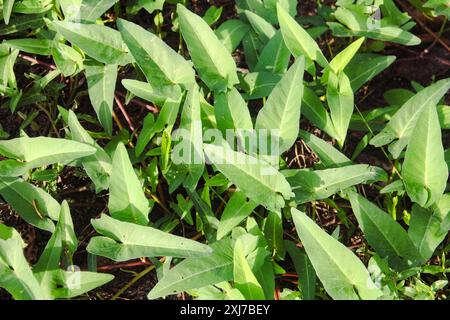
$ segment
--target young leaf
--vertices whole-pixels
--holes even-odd
[[[312,220],[304,213],[292,207],[291,211],[297,232],[316,272],[326,291],[334,300],[374,300],[381,297],[382,293],[375,285],[372,280],[369,273],[361,261],[345,246],[324,231]]]
[[[87,174],[92,180],[94,182],[97,192],[108,189],[109,185],[109,177],[111,173],[112,166],[111,163],[111,159],[107,153],[103,150],[80,124],[75,114],[72,110],[69,110],[68,119],[68,124],[71,132],[71,136],[73,140],[87,144],[96,148],[96,154],[81,158],[81,162]]]
[[[266,44],[276,33],[276,29],[268,22],[263,18],[256,14],[250,11],[246,10],[243,12],[250,23],[254,31],[255,31],[262,43]]]
[[[237,226],[246,218],[250,215],[257,205],[252,201],[247,199],[246,195],[241,191],[236,191],[232,196],[228,202],[222,214],[221,219],[218,226],[217,235],[217,239],[219,240],[226,236],[233,228]]]
[[[88,55],[96,60],[105,64],[111,64],[126,65],[132,61],[129,54],[126,46],[123,42],[120,32],[106,26],[97,24],[83,24],[66,21],[53,21],[52,25],[57,31],[69,41],[77,46]]]
[[[204,150],[207,157],[217,168],[221,172],[234,184],[246,194],[250,199],[259,204],[263,205],[270,210],[276,211],[284,206],[286,200],[292,197],[292,193],[291,188],[284,176],[271,166],[264,162],[246,154],[233,151],[228,147],[209,144],[204,144]]]
[[[361,46],[365,39],[366,38],[362,37],[351,44],[334,57],[327,67],[328,68],[333,72],[336,74],[343,71],[344,69],[352,59]]]
[[[282,171],[292,188],[292,190],[295,194],[295,202],[299,204],[314,200],[319,200],[324,199],[340,191],[361,183],[370,183],[376,181],[383,181],[387,180],[387,175],[385,171],[380,168],[362,164],[352,165],[342,167],[322,170],[296,169],[286,170]]]
[[[181,102],[181,98],[176,101],[168,98],[165,102],[160,112],[156,121],[149,122],[144,120],[144,126],[140,134],[136,145],[135,152],[136,156],[140,156],[144,150],[147,145],[156,133],[160,133],[166,128],[172,128],[175,122],[178,115],[179,109]]]
[[[278,152],[280,154],[289,149],[294,143],[298,137],[300,113],[301,113],[301,103],[303,91],[304,58],[300,56],[272,91],[264,107],[259,111],[255,126],[256,130],[266,129],[267,131],[275,130],[279,133],[275,133],[279,141]]]
[[[236,66],[234,61],[230,54],[214,33],[203,19],[190,11],[180,4],[177,4],[177,11],[182,35],[189,49],[190,54],[195,66],[203,81],[206,83],[210,90],[219,91],[224,91],[238,82],[236,71]]]
[[[225,281],[229,281],[233,279],[233,250],[230,239],[223,239],[211,245],[212,254],[207,256],[201,257],[189,258],[183,261],[165,273],[163,278],[154,286],[148,295],[148,299],[155,299],[161,297],[196,288],[199,288]]]
[[[46,286],[46,288],[50,293],[51,280],[52,277],[51,272],[59,269],[63,252],[67,259],[66,261],[72,261],[72,257],[76,249],[78,244],[74,229],[69,207],[66,201],[64,201],[61,206],[61,210],[57,226],[55,231],[52,235],[38,261],[33,267],[33,271],[43,287]]]
[[[159,106],[165,105],[163,104],[169,99],[176,101],[181,98],[182,94],[180,86],[176,85],[154,86],[148,83],[140,81],[129,79],[122,80],[122,85],[129,91],[133,94],[143,99],[151,102]]]
[[[277,260],[283,260],[284,258],[286,249],[285,248],[283,238],[283,226],[281,213],[274,212],[270,212],[264,222],[264,226],[263,230],[267,241],[268,247],[274,258],[275,256]]]
[[[342,147],[346,138],[348,128],[354,108],[354,96],[349,79],[344,72],[341,72],[337,75],[331,72],[330,72],[328,77],[327,94],[327,99],[330,110],[331,118],[337,133],[339,137],[338,141]]]
[[[294,56],[296,58],[301,55],[303,55],[311,60],[316,61],[321,67],[326,67],[328,63],[317,43],[286,11],[278,2],[277,4],[277,13],[281,31],[286,45]]]
[[[125,42],[140,68],[146,77],[149,83],[158,86],[172,84],[189,84],[195,82],[195,74],[191,64],[188,62],[157,36],[147,31],[143,28],[131,22],[121,19],[116,22]]]
[[[149,209],[149,202],[144,193],[140,182],[134,170],[125,147],[122,143],[119,143],[114,154],[112,161],[112,168],[110,181],[108,209],[111,216],[119,220],[131,222],[142,225],[147,225],[149,221],[148,217]]]
[[[197,184],[203,173],[205,165],[203,149],[202,127],[199,94],[198,88],[195,84],[189,91],[184,104],[182,113],[180,126],[176,135],[177,139],[182,138],[182,141],[175,145],[172,154],[172,162],[177,165],[182,165],[187,172],[183,183],[185,187],[192,191],[196,188]]]
[[[246,299],[251,300],[264,300],[264,292],[261,286],[258,282],[245,256],[244,249],[243,238],[238,238],[235,243],[233,258],[233,276],[235,288],[236,288],[243,294]]]
[[[376,147],[379,147],[390,143],[394,140],[397,140],[388,147],[391,154],[397,159],[400,155],[401,151],[405,148],[409,141],[412,132],[423,110],[430,107],[432,105],[437,105],[442,96],[450,89],[450,79],[443,79],[431,85],[420,91],[407,101],[394,115],[384,129],[369,142]]]
[[[358,221],[358,223],[368,242],[382,258],[387,257],[391,265],[398,269],[402,269],[417,265],[418,263],[419,254],[407,233],[392,217],[362,196],[350,190],[348,194],[353,211]]]
[[[429,105],[420,115],[415,127],[410,134],[415,139],[410,139],[405,155],[402,172],[406,190],[411,200],[426,208],[438,201],[446,189],[448,174],[448,168],[445,159],[440,126],[435,105]]]
[[[85,64],[85,69],[88,86],[89,97],[99,120],[106,132],[111,135],[112,133],[112,115],[114,98],[116,83],[118,66],[114,64],[105,65],[92,63],[90,64]]]

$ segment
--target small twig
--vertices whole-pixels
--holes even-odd
[[[148,265],[152,265],[152,263],[150,261],[146,260],[138,260],[140,261],[127,262],[110,265],[101,266],[97,267],[97,270],[100,271],[105,271],[124,268],[130,267],[134,267]]]
[[[153,264],[138,274],[115,294],[111,299],[111,300],[115,300],[117,299],[127,290],[134,284],[146,275],[152,271],[157,267]],[[159,260],[162,264],[164,262],[166,258],[164,257]]]
[[[114,95],[115,101],[124,117],[127,122],[128,125],[132,132],[134,132],[135,131],[134,126],[131,120],[131,119],[125,109],[122,103],[119,98],[118,98],[116,94],[115,97]]]
[[[138,98],[134,98],[130,101],[133,103],[138,106],[145,108],[151,112],[154,113],[158,113],[160,112],[159,108],[153,105],[149,104],[137,99]],[[117,91],[116,94],[123,98],[127,97],[126,96],[125,94],[119,91]]]
[[[27,55],[23,54],[19,54],[18,56],[23,60],[46,67],[50,69],[55,70],[57,69],[55,65],[51,64],[38,60],[37,59]]]
[[[425,30],[428,33],[437,41],[449,52],[450,52],[450,48],[448,44],[437,35],[430,29],[427,27],[425,23],[421,21],[419,17],[406,6],[401,0],[397,0],[398,4]]]

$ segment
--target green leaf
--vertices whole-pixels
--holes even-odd
[[[119,1],[117,0],[82,0],[80,8],[79,17],[81,20],[94,22],[95,20],[99,18],[109,9],[116,3]]]
[[[213,253],[208,256],[192,258],[188,258],[166,272],[161,280],[153,288],[148,295],[148,299],[154,299],[165,296],[192,289],[204,287],[225,281],[229,281],[233,279],[233,252],[230,239],[223,239],[212,244]]]
[[[376,147],[379,147],[390,143],[395,140],[389,147],[391,154],[397,159],[400,155],[401,151],[405,148],[409,141],[413,130],[424,109],[428,108],[432,105],[436,105],[443,96],[450,88],[450,79],[443,79],[431,85],[420,91],[407,101],[394,115],[384,129],[369,142]]]
[[[258,37],[254,30],[250,30],[244,37],[242,41],[243,42],[243,46],[246,63],[250,71],[254,71],[256,65],[259,60],[260,55],[260,51],[263,49],[264,45]]]
[[[42,286],[47,286],[48,291],[52,290],[49,288],[52,276],[51,272],[59,269],[59,268],[63,252],[66,257],[67,261],[72,261],[72,257],[76,249],[78,244],[74,229],[69,207],[66,201],[64,201],[61,206],[60,214],[57,226],[55,231],[52,235],[38,261],[33,267],[33,271],[36,275]]]
[[[2,9],[3,13],[3,18],[6,25],[8,25],[15,1],[16,0],[3,0],[3,5]]]
[[[22,137],[0,142],[0,154],[6,157],[21,161],[28,170],[39,167],[62,162],[68,162],[94,154],[96,150],[95,148],[85,144],[70,140],[44,137],[28,138],[30,137]]]
[[[445,238],[448,234],[450,227],[449,211],[450,211],[450,194],[445,194],[441,199],[438,205],[431,208],[425,209],[416,204],[413,205],[411,216],[410,225],[408,230],[408,234],[417,249],[420,253],[422,259],[421,262],[424,263],[430,259],[438,246]]]
[[[258,159],[243,153],[233,151],[229,147],[206,144],[204,146],[205,153],[208,158],[217,168],[221,172],[234,184],[246,194],[253,201],[264,206],[270,210],[276,211],[284,206],[286,200],[292,197],[292,193],[291,188],[283,175],[274,168],[266,163]]]
[[[99,120],[104,129],[108,134],[112,134],[112,115],[117,75],[118,66],[114,64],[105,65],[97,64],[85,64],[85,69],[88,86],[89,97]]]
[[[241,82],[241,87],[249,93],[242,96],[247,100],[251,100],[260,99],[269,96],[273,89],[283,77],[278,74],[275,74],[271,72],[253,72],[245,75]]]
[[[50,299],[48,293],[41,288],[37,280],[34,276],[23,253],[23,248],[26,246],[19,234],[15,229],[8,227],[3,224],[0,224],[0,287],[5,289],[17,300],[46,300]]]
[[[128,49],[124,43],[120,34],[120,32],[106,26],[97,24],[83,24],[64,21],[53,21],[52,25],[56,30],[58,32],[73,44],[77,46],[88,55],[96,60],[105,64],[111,64],[126,65],[132,61],[128,52]]]
[[[217,127],[221,130],[223,135],[226,136],[227,130],[233,130],[238,136],[242,144],[244,140],[244,131],[249,132],[253,131],[253,123],[247,104],[235,87],[226,92],[215,94],[215,103],[214,110]]]
[[[140,81],[129,79],[122,80],[122,85],[129,91],[133,94],[143,99],[151,102],[159,106],[164,105],[167,100],[170,99],[174,101],[178,101],[181,98],[182,94],[180,86],[176,85],[154,86],[148,83]]]
[[[116,22],[125,42],[140,68],[146,77],[149,83],[158,86],[172,84],[192,84],[195,80],[195,74],[191,64],[188,62],[157,36],[134,23],[121,19]]]
[[[71,299],[82,295],[109,282],[114,279],[113,275],[101,273],[74,270],[76,271],[53,270],[49,272],[49,284],[52,297],[56,299]]]
[[[337,75],[344,70],[344,69],[349,63],[357,52],[366,38],[362,37],[351,44],[335,56],[328,66],[324,69],[323,74],[321,81],[323,84],[327,83],[328,77],[329,72],[332,72]]]
[[[265,220],[263,229],[265,237],[267,241],[268,247],[273,257],[274,257],[278,260],[283,260],[284,258],[286,249],[285,248],[283,238],[283,226],[281,213],[277,212],[270,212]]]
[[[419,254],[404,228],[399,224],[388,214],[362,196],[350,190],[348,193],[352,208],[360,227],[364,234],[367,241],[383,259],[387,257],[391,265],[397,269],[402,269],[418,265]]]
[[[96,148],[95,154],[81,158],[80,161],[86,172],[93,182],[94,182],[97,192],[108,189],[109,185],[109,178],[112,168],[111,159],[107,153],[103,150],[80,124],[75,114],[72,110],[69,110],[68,119],[68,124],[71,132],[71,136],[73,140],[87,144]]]
[[[355,55],[345,68],[344,71],[350,80],[351,85],[353,92],[356,92],[361,86],[367,82],[372,79],[381,72],[387,68],[395,61],[396,57],[391,55],[392,56],[384,56],[368,53],[360,53]]]
[[[284,170],[282,172],[290,184],[295,195],[295,202],[299,204],[311,201],[324,199],[340,191],[361,183],[371,183],[377,181],[387,181],[387,175],[385,171],[380,168],[362,164],[352,165],[343,167],[321,170],[298,169]]]
[[[31,29],[33,30],[37,29],[45,24],[44,20],[42,15],[39,14],[35,15],[19,15],[11,17],[9,24],[5,24],[0,26],[0,35],[2,36],[16,33],[27,29]]]
[[[246,195],[241,191],[236,191],[232,196],[225,207],[223,212],[218,226],[217,235],[217,239],[219,240],[225,237],[229,233],[231,232],[233,228],[237,226],[248,217],[257,206],[253,201],[247,199]]]
[[[354,109],[354,97],[349,78],[342,71],[337,75],[331,72],[330,72],[328,77],[327,90],[326,96],[327,96],[328,105],[330,109],[331,118],[339,138],[338,141],[342,147],[346,138],[347,132]]]
[[[289,50],[286,46],[283,39],[281,32],[278,31],[268,42],[261,52],[260,56],[257,63],[255,67],[255,71],[266,71],[280,74],[285,73],[288,66],[290,60],[291,54]]]
[[[412,201],[417,203],[421,206],[426,208],[435,203],[440,199],[446,188],[448,175],[448,169],[445,158],[440,126],[435,105],[429,105],[423,111],[417,120],[415,128],[412,130],[411,135],[415,139],[410,139],[406,152],[402,170],[402,174],[407,192]]]
[[[119,143],[112,159],[112,168],[110,180],[109,197],[108,207],[110,215],[114,218],[124,221],[131,222],[142,225],[147,225],[149,221],[148,217],[149,209],[149,202],[145,195],[141,184],[134,170],[125,147],[122,143]]]
[[[157,119],[152,121],[144,120],[144,127],[139,135],[135,150],[136,156],[140,156],[144,150],[147,145],[156,133],[160,133],[166,128],[172,128],[177,118],[181,101],[181,97],[176,101],[169,98],[166,100],[159,114]],[[154,115],[149,114],[152,120]]]
[[[235,62],[228,51],[203,19],[190,11],[180,4],[177,4],[177,11],[182,35],[188,47],[191,57],[198,72],[201,78],[211,90],[218,91],[224,91],[238,82]]]
[[[333,22],[326,22],[332,30],[335,36],[362,36],[373,39],[385,41],[388,41],[411,46],[420,44],[421,40],[413,34],[395,26],[381,26],[380,22],[371,17],[367,17],[363,13],[341,7],[339,7],[334,13],[337,20],[345,25],[348,29],[337,23]]]
[[[182,166],[187,172],[183,183],[186,188],[192,191],[196,188],[197,184],[203,173],[205,168],[205,163],[203,151],[203,143],[202,128],[199,93],[197,85],[195,85],[189,91],[184,104],[182,113],[180,126],[176,133],[174,133],[174,141],[182,138],[182,141],[177,143],[174,147],[172,153],[172,160],[174,164]]]
[[[305,252],[296,246],[293,242],[289,241],[285,241],[285,245],[288,252],[294,264],[294,266],[299,278],[298,285],[301,290],[303,299],[306,300],[315,300],[316,280],[316,273],[312,264]]]
[[[0,194],[8,203],[26,222],[43,230],[53,232],[55,228],[51,219],[57,220],[60,212],[60,206],[58,202],[45,191],[26,182],[21,179],[15,178],[0,178]]]
[[[276,29],[268,22],[263,18],[256,14],[250,11],[246,10],[245,9],[244,13],[249,22],[253,29],[255,31],[262,43],[266,44],[276,33]]]
[[[297,57],[303,55],[311,60],[316,61],[321,67],[326,67],[328,63],[317,43],[286,11],[280,4],[277,4],[277,13],[281,31],[286,45],[294,56]]]
[[[304,58],[300,56],[272,91],[264,107],[259,111],[255,126],[256,130],[266,129],[267,131],[276,130],[275,135],[279,142],[278,151],[280,154],[289,149],[295,142],[298,136],[300,116],[301,112],[301,103],[303,91]]]
[[[89,253],[106,257],[115,261],[125,261],[141,257],[173,256],[174,257],[200,257],[210,255],[212,251],[210,247],[195,241],[167,233],[154,228],[121,221],[114,219],[104,214],[98,219],[90,220],[96,231],[105,236],[98,236],[91,239],[87,248]]]
[[[338,138],[338,135],[330,117],[330,116],[320,100],[317,96],[315,92],[308,87],[304,86],[303,92],[302,107],[301,111],[304,116],[316,126],[320,129],[324,131],[330,136],[336,139]]]
[[[65,77],[69,77],[73,75],[83,69],[83,58],[79,52],[73,48],[67,45],[58,42],[54,42],[52,49],[52,53],[51,53],[57,67]]]
[[[244,37],[248,32],[250,30],[250,26],[237,19],[230,19],[221,24],[215,31],[215,33],[218,38],[229,52],[230,54],[237,48]]]
[[[329,143],[304,130],[300,130],[299,136],[314,152],[320,159],[320,168],[325,169],[336,167],[342,167],[347,166],[352,164],[352,161],[342,153],[335,148]],[[317,164],[316,167],[319,167]]]
[[[234,285],[243,295],[247,300],[265,300],[264,292],[261,286],[258,282],[245,256],[244,249],[243,238],[238,238],[235,243],[233,258],[233,273]]]
[[[208,8],[203,17],[203,19],[209,24],[207,25],[212,25],[216,23],[220,18],[223,10],[223,7],[217,7],[213,5]]]
[[[29,53],[43,55],[51,55],[52,41],[45,39],[36,39],[29,38],[25,39],[13,39],[2,42],[13,48]]]
[[[369,273],[362,262],[345,246],[324,231],[302,212],[292,207],[291,211],[297,232],[312,264],[319,278],[328,294],[335,300],[373,300],[381,297],[382,293],[375,285],[372,280]]]

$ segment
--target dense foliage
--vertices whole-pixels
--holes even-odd
[[[368,83],[396,61],[396,56],[382,53],[386,45],[410,48],[422,42],[413,32],[417,23],[392,0],[339,0],[329,6],[318,1],[316,15],[298,15],[296,0],[241,0],[227,4],[235,14],[225,16],[224,8],[193,1],[135,0],[1,0],[0,95],[2,121],[0,129],[0,243],[0,285],[15,299],[56,299],[94,296],[115,277],[97,266],[97,261],[124,262],[134,260],[147,267],[113,295],[114,300],[155,269],[155,285],[147,287],[149,300],[181,293],[200,299],[447,299],[446,287],[449,264],[450,197],[448,186],[449,151],[445,150],[446,130],[450,128],[450,108],[444,103],[450,80],[442,75],[423,86],[415,82],[411,88],[390,88],[382,92],[385,104],[360,107],[361,93]],[[7,222],[7,216],[17,215],[46,241],[34,263],[24,254],[25,242],[15,225]],[[411,1],[428,19],[443,19],[443,34],[450,9],[446,0]],[[73,186],[105,201],[103,206],[90,206],[86,198],[67,199],[67,181],[68,175]],[[73,206],[86,204],[89,215],[74,214]],[[323,215],[333,215],[332,224],[324,224]],[[366,153],[374,154],[377,161],[367,161]],[[197,10],[199,3],[208,10]]]

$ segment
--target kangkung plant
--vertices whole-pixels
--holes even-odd
[[[412,32],[416,22],[391,0],[339,0],[331,7],[319,3],[316,16],[298,16],[296,0],[236,0],[236,15],[225,20],[223,8],[211,6],[202,17],[192,11],[188,1],[48,0],[1,0],[0,93],[2,117],[21,120],[13,125],[2,119],[0,130],[0,197],[2,212],[17,215],[49,241],[34,264],[23,254],[26,244],[18,230],[0,221],[0,286],[15,299],[64,299],[81,297],[113,280],[114,276],[96,266],[96,261],[126,262],[136,259],[148,267],[114,296],[114,300],[154,269],[157,284],[147,289],[150,300],[185,292],[196,299],[432,299],[446,297],[450,219],[450,197],[448,186],[449,151],[445,149],[443,135],[450,126],[450,109],[444,98],[450,87],[450,78],[431,81],[426,87],[413,83],[414,91],[404,88],[391,88],[383,93],[386,105],[359,108],[357,95],[367,83],[395,62],[396,56],[382,54],[387,43],[399,46],[418,46],[422,40]],[[91,194],[106,200],[104,210],[88,205],[89,225],[77,225],[82,218],[75,210],[77,201],[65,197],[60,176],[70,174]],[[448,15],[448,2],[433,0],[415,3],[431,19]],[[288,159],[306,157],[297,150],[299,143],[315,158],[309,166],[294,166]],[[325,207],[336,219],[332,229],[326,227],[320,216]],[[358,157],[365,152],[377,153],[381,160],[368,163]],[[357,250],[349,245],[349,238],[356,232],[362,240]],[[334,45],[323,46],[326,34],[336,41]],[[350,140],[358,132],[359,141]],[[140,114],[129,114],[138,107]]]

